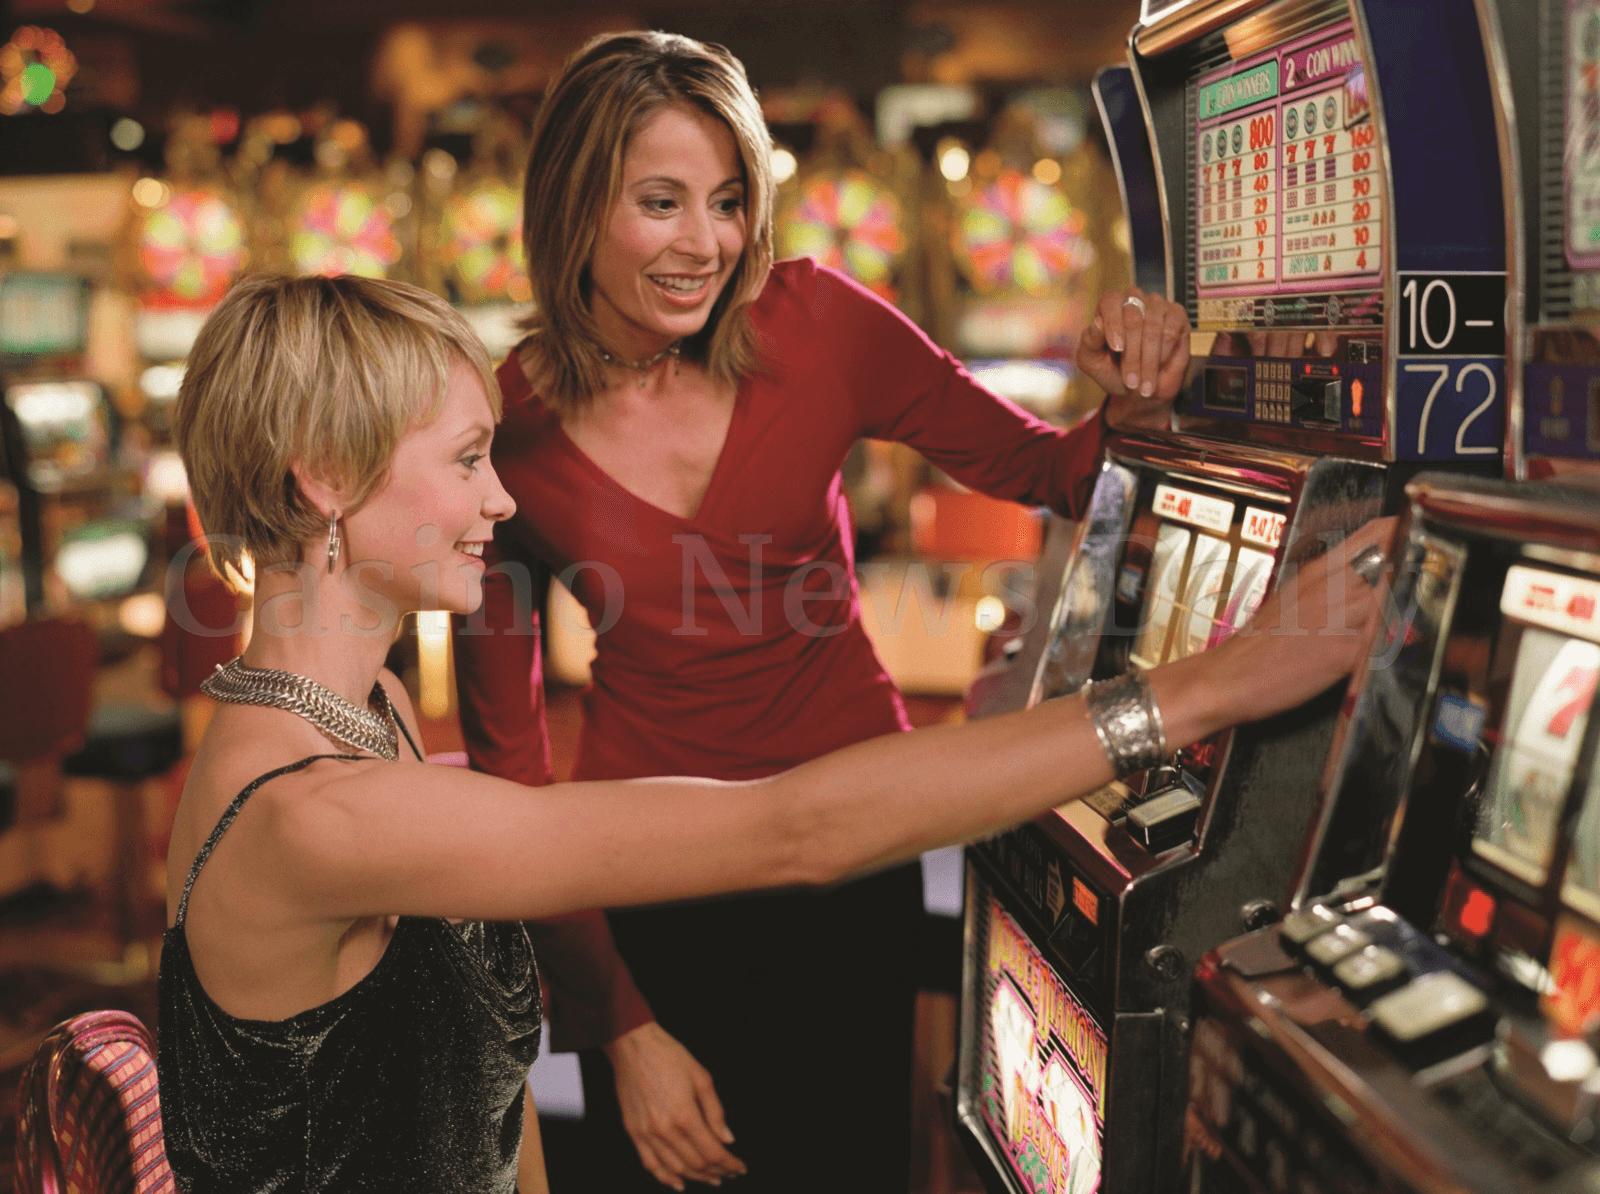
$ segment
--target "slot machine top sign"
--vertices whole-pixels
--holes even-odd
[[[1382,317],[1382,177],[1376,131],[1353,27],[1346,22],[1199,79],[1196,155],[1201,165],[1195,231],[1201,329],[1274,324],[1372,325]]]
[[[1418,43],[1414,28],[1474,20],[1465,0],[1418,0],[1421,6],[1354,0],[1282,0],[1276,2],[1170,6],[1133,34],[1134,62],[1148,77],[1180,76],[1184,85],[1151,89],[1148,113],[1167,200],[1173,288],[1189,306],[1199,367],[1179,408],[1184,431],[1379,460],[1497,460],[1505,442],[1505,243],[1494,127],[1481,45]]]

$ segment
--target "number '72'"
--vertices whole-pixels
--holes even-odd
[[[1458,394],[1463,392],[1468,376],[1476,372],[1481,373],[1488,384],[1487,394],[1459,425],[1454,442],[1454,451],[1457,456],[1495,455],[1499,449],[1492,446],[1469,446],[1464,443],[1465,434],[1470,426],[1490,407],[1497,395],[1497,382],[1491,370],[1481,362],[1473,362],[1464,366],[1456,376],[1455,389]],[[1450,366],[1443,363],[1409,363],[1403,366],[1406,373],[1435,373],[1436,377],[1423,405],[1418,428],[1418,456],[1425,455],[1429,425],[1434,403],[1450,374]]]

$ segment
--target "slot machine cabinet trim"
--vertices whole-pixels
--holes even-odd
[[[1496,135],[1502,162],[1501,177],[1506,226],[1506,444],[1505,457],[1506,475],[1515,480],[1526,480],[1526,456],[1523,438],[1527,299],[1526,290],[1529,279],[1526,264],[1527,239],[1524,197],[1524,170],[1515,89],[1497,0],[1474,0],[1488,71],[1491,98],[1496,118]]]
[[[1163,255],[1165,272],[1165,294],[1169,301],[1177,301],[1178,288],[1169,194],[1161,158],[1160,142],[1156,135],[1154,113],[1145,83],[1144,73],[1140,66],[1133,47],[1134,30],[1130,34],[1127,53],[1130,72],[1144,122],[1146,142],[1149,148],[1162,226]],[[1172,413],[1170,426],[1176,427],[1176,412]]]
[[[1130,38],[1130,45],[1142,57],[1155,57],[1209,34],[1258,9],[1266,7],[1277,0],[1210,0],[1210,2],[1189,5],[1158,18],[1148,24],[1135,25]]]
[[[1366,654],[1353,672],[1347,691],[1347,714],[1338,719],[1313,813],[1296,867],[1296,876],[1289,904],[1293,911],[1332,889],[1325,875],[1324,852],[1342,803],[1340,799],[1353,759],[1369,736],[1365,722],[1376,715],[1371,705],[1378,699],[1371,685],[1373,660]],[[1386,859],[1393,849],[1398,826],[1403,819],[1406,788],[1416,769],[1424,736],[1417,732],[1423,708],[1431,708],[1442,664],[1443,628],[1450,626],[1459,591],[1464,553],[1458,545],[1439,539],[1427,547],[1449,553],[1452,570],[1448,589],[1436,606],[1427,610],[1427,632],[1431,646],[1425,701],[1416,712],[1417,722],[1406,729],[1402,760],[1396,782],[1400,791],[1380,853]],[[1418,572],[1411,564],[1428,537],[1414,506],[1409,507],[1406,524],[1397,529],[1396,542],[1406,547],[1394,557],[1403,562],[1385,597],[1391,608],[1403,606],[1423,614],[1416,592]],[[1337,888],[1365,887],[1381,878],[1381,860],[1378,869],[1343,877]],[[1374,636],[1385,624],[1381,618],[1373,627]],[[1406,625],[1413,628],[1418,624],[1414,617]]]
[[[1384,96],[1384,88],[1367,21],[1364,0],[1349,0],[1348,8],[1367,69],[1366,80],[1373,121],[1378,130],[1378,148],[1384,168],[1383,223],[1385,270],[1383,284],[1385,320],[1391,324],[1399,307],[1398,223],[1395,202],[1396,182]],[[1383,339],[1384,425],[1382,439],[1384,460],[1394,461],[1398,454],[1396,444],[1399,421],[1398,396],[1398,335],[1388,333]]]
[[[1090,89],[1103,126],[1108,132],[1107,141],[1123,209],[1129,225],[1130,255],[1135,283],[1148,292],[1156,291],[1170,295],[1171,255],[1165,196],[1149,132],[1148,111],[1137,73],[1130,65],[1104,66],[1096,74]],[[1155,228],[1143,227],[1146,221],[1134,220],[1135,213],[1141,206],[1130,200],[1130,172],[1144,168],[1147,160],[1151,184],[1156,199]],[[1142,137],[1142,145],[1126,144],[1116,131],[1135,122],[1114,119],[1107,95],[1114,89],[1131,91],[1138,110],[1137,121]],[[1159,254],[1150,251],[1150,242],[1159,240]],[[1134,194],[1139,193],[1136,180]]]

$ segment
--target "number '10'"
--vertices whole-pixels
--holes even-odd
[[[1419,297],[1417,280],[1411,279],[1402,290],[1402,297],[1406,300],[1409,314],[1408,321],[1407,348],[1417,348],[1419,328],[1424,343],[1430,348],[1441,351],[1453,341],[1457,318],[1457,307],[1453,289],[1444,279],[1433,279],[1422,289]],[[1436,290],[1442,291],[1448,314],[1444,335],[1436,340],[1431,332],[1429,316]]]

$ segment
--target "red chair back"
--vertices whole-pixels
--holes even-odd
[[[97,1011],[77,1016],[55,1027],[40,1047],[22,1078],[16,1161],[16,1194],[175,1194],[176,1186],[164,1153],[153,1040],[139,1019],[122,1011]]]
[[[29,620],[0,630],[0,760],[19,762],[57,757],[70,753],[82,744],[89,716],[98,649],[94,634],[83,622],[66,616]]]

